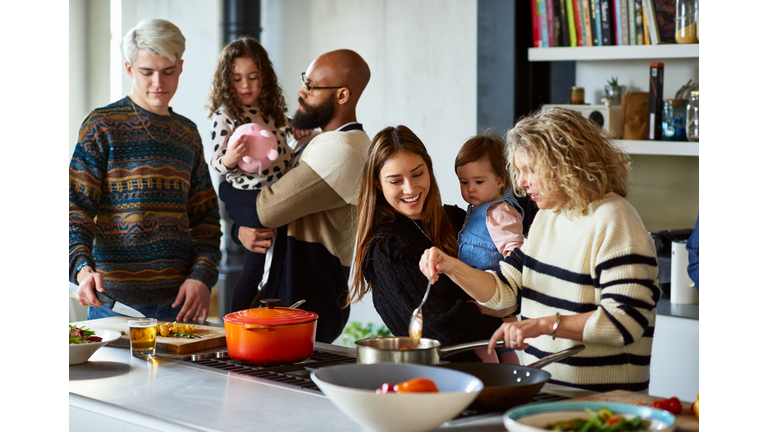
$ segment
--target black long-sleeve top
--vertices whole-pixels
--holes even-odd
[[[393,336],[408,336],[408,327],[413,311],[422,300],[429,280],[419,271],[419,260],[424,251],[432,246],[430,239],[420,229],[417,222],[397,212],[395,222],[380,226],[366,253],[363,265],[363,275],[372,288],[374,306]],[[422,309],[424,320],[422,337],[438,340],[442,346],[489,339],[502,323],[501,319],[481,314],[477,305],[468,301],[472,298],[444,274],[432,287],[428,298]],[[461,229],[465,212],[456,206],[444,206],[456,233]],[[468,359],[466,355],[462,355],[462,360]]]

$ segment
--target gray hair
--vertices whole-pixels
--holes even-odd
[[[162,56],[167,58],[173,62],[181,58],[185,49],[185,39],[178,27],[168,21],[161,19],[153,19],[146,21],[142,21],[138,25],[127,32],[123,39],[123,49],[126,60],[132,64],[137,57],[138,49],[142,49],[155,56]]]

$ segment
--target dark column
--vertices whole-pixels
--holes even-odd
[[[224,9],[222,27],[224,45],[241,36],[250,36],[257,40],[260,40],[261,27],[260,26],[260,0],[225,0],[223,3]]]
[[[219,292],[218,305],[220,317],[232,312],[231,305],[232,293],[243,268],[244,254],[244,248],[233,242],[231,234],[231,225],[223,205],[220,205],[220,209],[225,252],[219,265],[221,283]],[[260,22],[260,0],[223,0],[222,29],[222,40],[224,45],[242,36],[250,36],[259,41],[261,31]],[[221,182],[227,181],[221,178]]]

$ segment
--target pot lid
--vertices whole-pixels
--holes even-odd
[[[274,307],[280,301],[277,299],[266,299],[260,301],[268,307],[255,308],[247,309],[231,313],[224,316],[224,321],[236,324],[280,325],[286,325],[306,323],[316,320],[318,317],[317,313],[300,309],[281,307]]]

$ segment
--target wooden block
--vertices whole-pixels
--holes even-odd
[[[665,399],[663,398],[621,390],[620,390],[572,399],[575,400],[599,401],[651,406],[654,401]],[[691,403],[687,402],[681,401],[682,408],[682,412],[675,416],[677,425],[675,430],[678,432],[699,432],[699,423],[698,419],[691,409]]]
[[[195,324],[196,332],[202,338],[195,338],[165,337],[158,334],[156,347],[157,353],[176,354],[185,354],[211,348],[226,346],[225,328]],[[130,348],[129,330],[128,323],[129,317],[111,317],[105,318],[75,322],[70,324],[81,326],[85,325],[88,329],[106,329],[121,332],[125,332],[119,339],[109,344],[109,346]],[[157,321],[163,323],[167,321]]]

